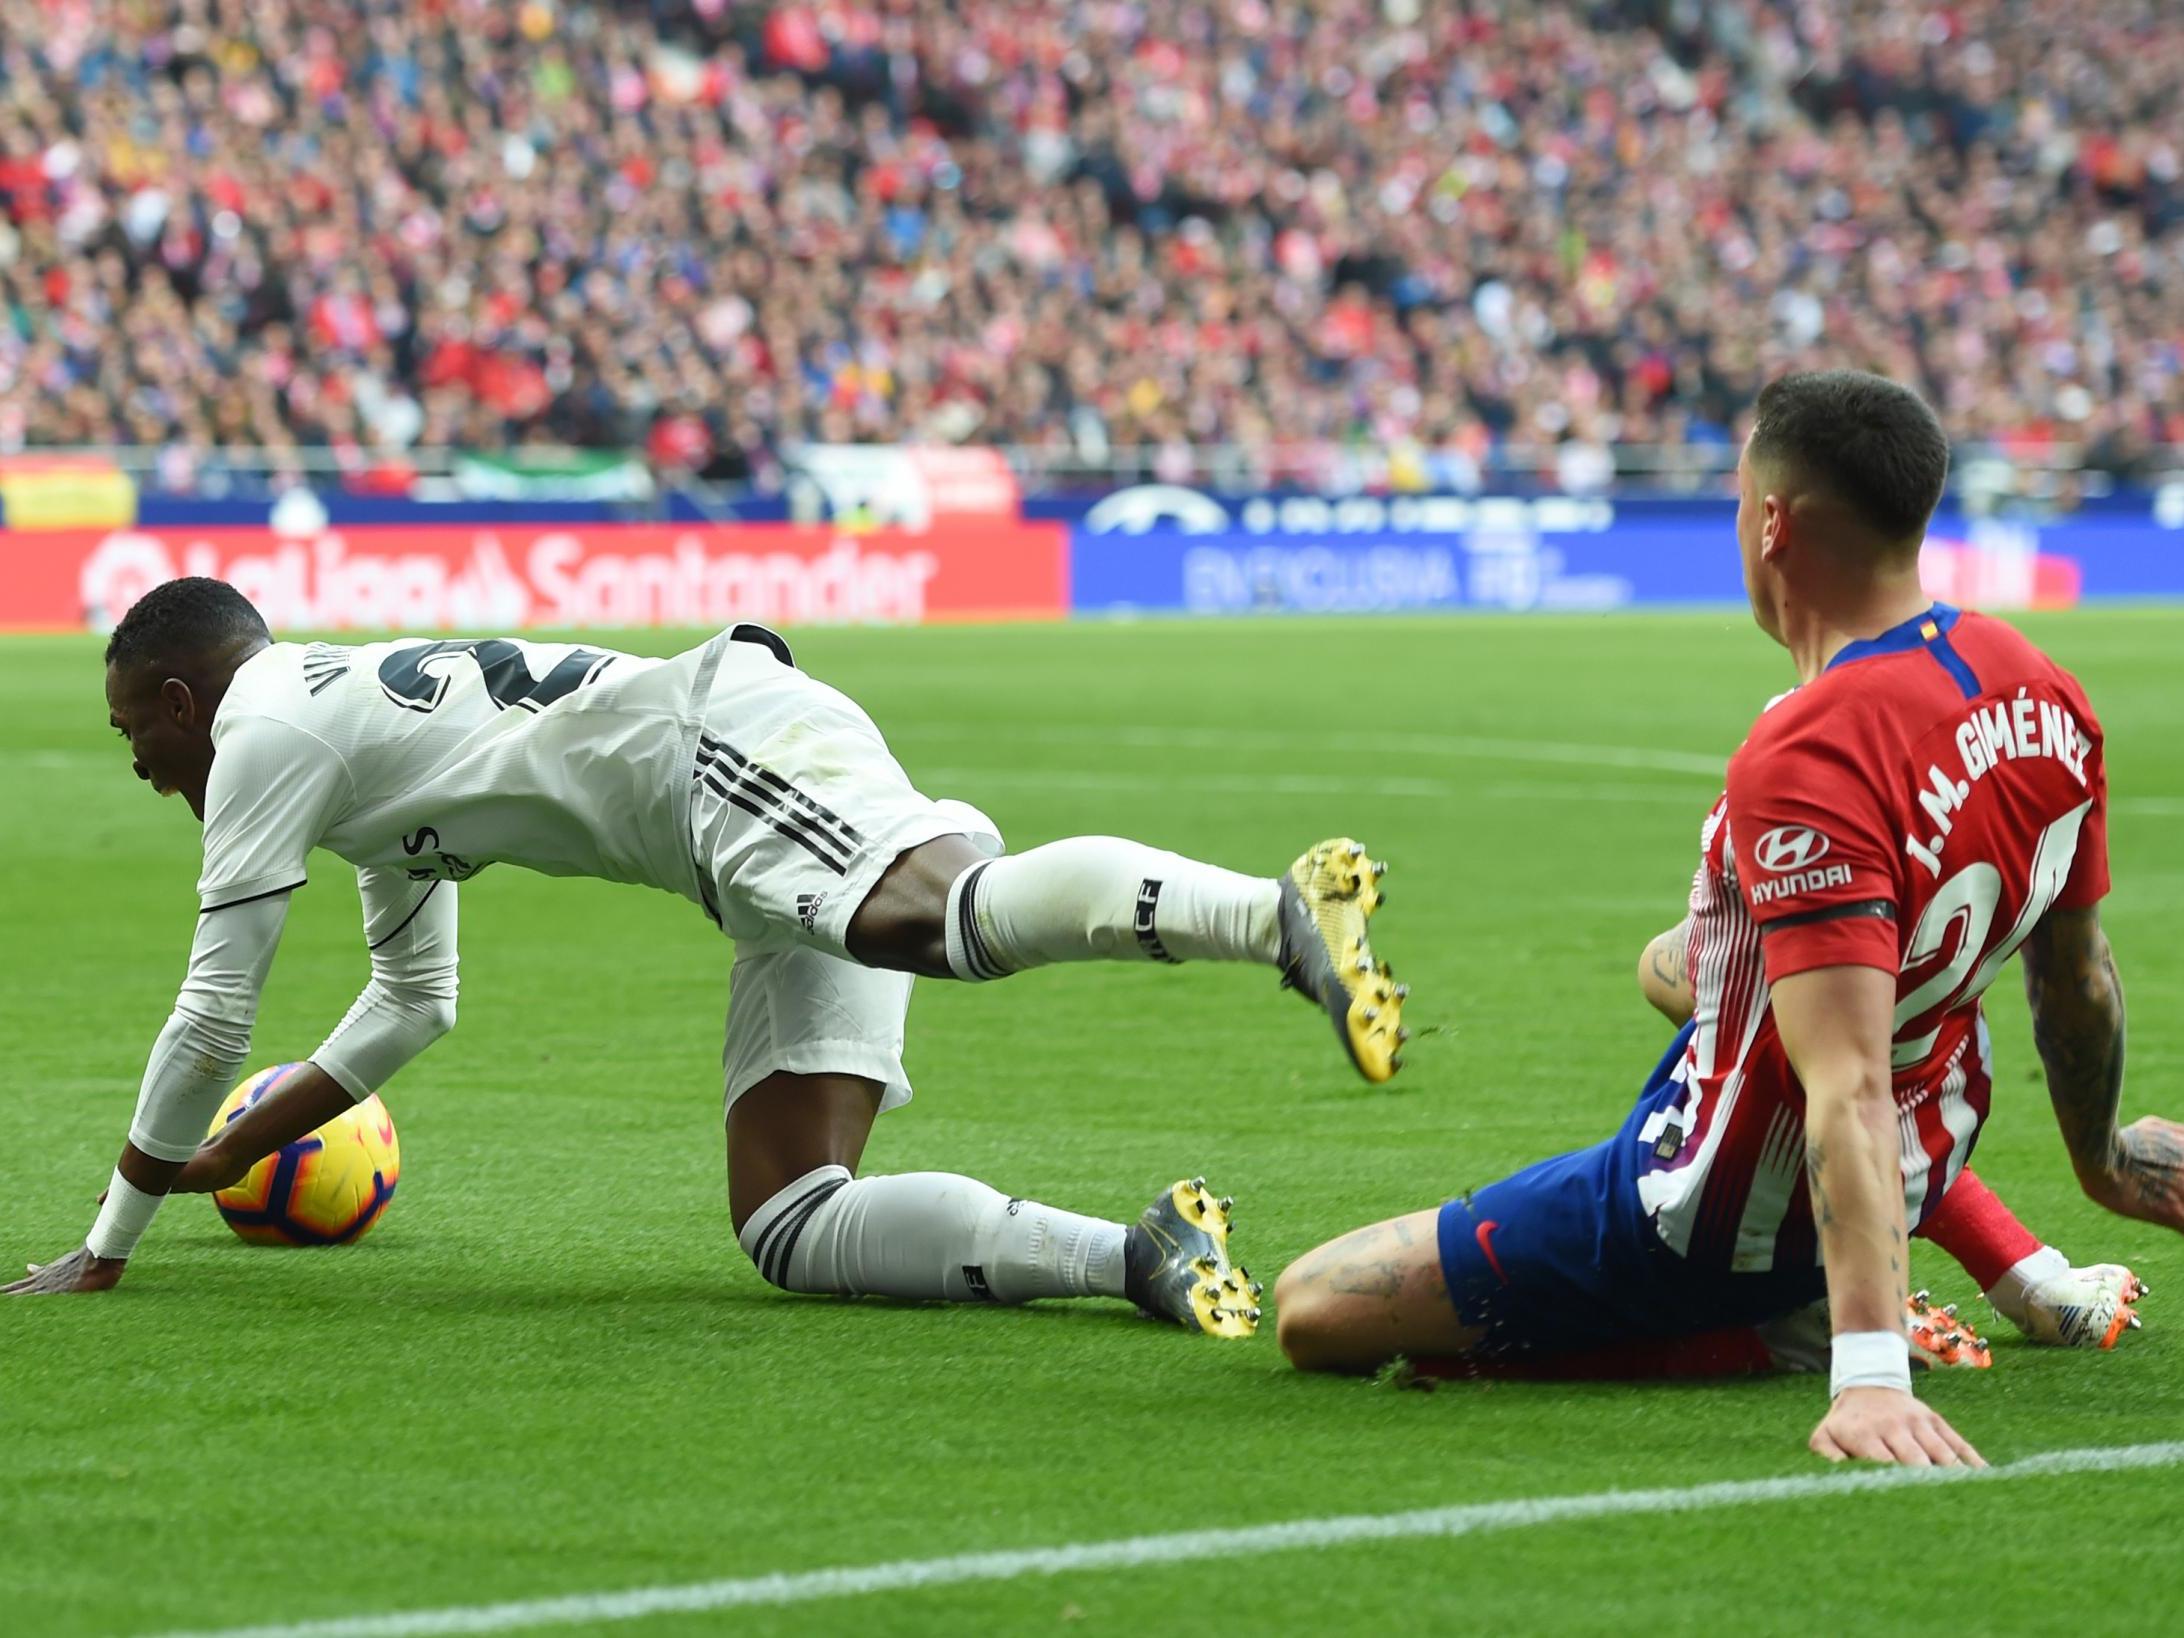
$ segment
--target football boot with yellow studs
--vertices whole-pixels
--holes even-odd
[[[1147,1314],[1221,1337],[1242,1338],[1254,1334],[1262,1313],[1258,1304],[1263,1287],[1251,1280],[1247,1270],[1230,1264],[1228,1250],[1233,1199],[1211,1197],[1202,1177],[1179,1181],[1162,1191],[1125,1233],[1125,1295]]]
[[[1409,1032],[1401,1026],[1401,1010],[1409,987],[1394,982],[1388,965],[1376,958],[1369,944],[1369,919],[1384,901],[1378,884],[1388,867],[1370,859],[1363,844],[1349,838],[1334,838],[1309,848],[1281,879],[1279,893],[1280,965],[1284,987],[1294,988],[1329,1014],[1337,1035],[1359,1072],[1371,1083],[1385,1082],[1402,1066],[1399,1051]]]

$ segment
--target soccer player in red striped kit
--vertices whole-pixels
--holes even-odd
[[[1276,1297],[1283,1348],[1304,1369],[1367,1369],[1395,1355],[1522,1361],[1781,1321],[1825,1296],[1832,1326],[1830,1401],[1809,1442],[1820,1455],[1925,1465],[1980,1461],[1972,1446],[1910,1392],[1906,1237],[1932,1215],[1963,1170],[1990,1107],[1992,1066],[1979,997],[2019,951],[2052,1103],[2082,1188],[2116,1213],[2184,1230],[2184,1127],[2152,1116],[2121,1127],[2124,999],[2097,907],[2109,888],[2103,735],[2078,682],[2008,625],[1933,602],[1921,591],[1917,555],[1947,473],[1948,445],[1933,412],[1909,390],[1869,374],[1830,372],[1788,376],[1765,389],[1739,467],[1738,540],[1756,622],[1792,654],[1800,685],[1771,704],[1729,764],[1726,793],[1705,822],[1685,947],[1694,1014],[1617,1136],[1426,1211],[1370,1226],[1321,1247],[1284,1272]]]

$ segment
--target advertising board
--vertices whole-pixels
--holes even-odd
[[[1066,607],[1066,530],[1061,524],[967,519],[938,532],[844,531],[823,525],[523,525],[363,526],[284,536],[263,527],[137,528],[0,535],[0,629],[107,629],[149,586],[183,575],[211,575],[236,583],[280,630],[401,630],[680,626],[716,628],[744,619],[769,624],[912,624],[952,620],[1060,618]]]
[[[1358,613],[1475,609],[1585,611],[1644,605],[1740,603],[1744,600],[1732,498],[1700,497],[1671,502],[1559,497],[1379,496],[1224,496],[1149,484],[1102,498],[1073,525],[1070,608],[1078,614]],[[1946,600],[1994,609],[2069,607],[2086,598],[2184,596],[2184,521],[2153,506],[2118,505],[2035,522],[1937,514],[1921,561],[1930,590]]]

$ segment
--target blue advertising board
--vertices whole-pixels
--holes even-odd
[[[1734,532],[1735,502],[1728,496],[1644,502],[1562,497],[1216,497],[1160,485],[1109,495],[1086,510],[1072,531],[1072,610],[1083,614],[1420,611],[1449,609],[1596,610],[1636,605],[1741,603],[1744,598]],[[2039,523],[1936,515],[1923,565],[1937,594],[1985,607],[2069,606],[2085,598],[2184,597],[2184,511],[2142,496],[2134,505],[2104,506]]]
[[[1656,496],[1215,494],[1172,485],[1146,484],[1106,492],[1026,497],[1024,514],[1067,524],[1071,610],[1080,614],[1418,611],[1454,609],[1595,610],[1637,605],[1741,603],[1743,597],[1734,536],[1735,501],[1727,495]],[[2153,490],[2119,491],[2062,516],[2032,520],[1936,516],[1923,563],[1935,594],[1985,608],[2069,606],[2084,599],[2184,598],[2184,483]],[[429,501],[321,492],[322,512],[304,531],[365,527],[663,522],[729,526],[778,522],[789,510],[781,496],[748,497],[705,514],[687,497],[667,493],[641,506],[601,502]],[[141,498],[137,526],[192,529],[266,525],[277,509],[266,499],[179,498],[154,493]]]

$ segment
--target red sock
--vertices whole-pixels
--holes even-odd
[[[1920,1236],[1940,1246],[1969,1272],[1983,1292],[1993,1287],[2009,1268],[2041,1248],[2042,1242],[2016,1218],[2006,1204],[1968,1168],[1962,1172],[1919,1230]]]
[[[1637,1340],[1598,1349],[1485,1361],[1429,1358],[1412,1361],[1420,1376],[1545,1381],[1593,1381],[1715,1378],[1768,1372],[1773,1368],[1771,1358],[1756,1329],[1739,1326],[1682,1338]]]

